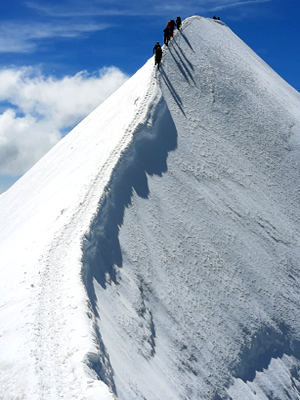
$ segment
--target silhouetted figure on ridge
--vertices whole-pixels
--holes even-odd
[[[162,57],[162,50],[159,42],[156,42],[156,43],[153,49],[153,53],[155,53],[155,65],[157,65],[158,70],[159,68],[159,67]]]
[[[153,54],[156,53],[157,48],[162,46],[159,44],[161,43],[157,42],[156,43],[153,49]]]
[[[167,28],[166,28],[163,30],[164,34],[164,43],[167,47],[170,40],[170,30]]]
[[[171,37],[173,37],[173,33],[176,25],[175,20],[171,20],[170,22],[171,30]]]
[[[157,68],[158,70],[161,62],[162,56],[162,51],[161,47],[159,47],[156,49],[155,58],[155,66],[157,63]]]
[[[177,29],[179,30],[181,26],[182,22],[181,19],[182,18],[178,16],[176,20]]]
[[[168,21],[166,29],[168,29],[170,34],[170,38],[171,36],[171,21]]]

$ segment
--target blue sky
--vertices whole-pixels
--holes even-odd
[[[211,17],[216,14],[244,41],[296,90],[300,91],[300,58],[299,51],[300,33],[299,22],[300,0],[187,0],[183,1],[173,0],[169,3],[156,0],[75,0],[23,1],[0,2],[0,193],[5,190],[65,134],[143,65],[152,54],[153,45],[157,40],[162,41],[162,31],[167,21],[180,15],[183,19],[192,15]]]

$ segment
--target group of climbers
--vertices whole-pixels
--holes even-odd
[[[164,44],[167,46],[173,35],[175,27],[179,30],[181,27],[182,22],[181,21],[181,17],[177,17],[176,22],[173,20],[168,21],[167,27],[163,30],[164,34]],[[157,65],[158,70],[162,57],[162,50],[161,46],[159,42],[157,42],[154,47],[153,49],[153,53],[155,53],[155,65]]]
[[[180,29],[182,24],[181,17],[177,17],[176,22],[173,20],[168,21],[166,28],[163,30],[164,34],[164,43],[167,47],[169,43],[169,42],[173,36],[174,30],[176,26],[178,30]],[[157,42],[154,47],[153,49],[153,53],[155,53],[155,65],[157,65],[158,70],[162,57],[162,50],[161,46],[159,42]],[[216,17],[214,14],[213,19],[216,20],[220,20],[220,17]]]
[[[173,20],[168,21],[167,27],[163,30],[164,34],[164,43],[167,47],[170,40],[173,36],[173,33],[176,26],[179,31],[182,23],[181,18],[182,17],[177,17],[176,22]]]

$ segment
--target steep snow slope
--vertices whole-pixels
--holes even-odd
[[[151,109],[160,99],[160,92],[154,79],[152,59],[103,104],[83,121],[8,191],[0,196],[0,355],[0,399],[87,399],[112,398],[107,386],[87,367],[86,354],[94,348],[93,323],[88,306],[88,300],[81,276],[82,236],[87,230],[115,165],[130,142],[138,125],[148,120]]]
[[[199,17],[192,17],[184,22],[183,30],[177,33],[165,53],[160,73],[154,70],[152,59],[133,77],[68,135],[11,189],[0,197],[0,397],[4,399],[129,399],[165,400],[190,399],[298,399],[300,395],[299,266],[299,194],[300,96],[266,65],[222,23]]]
[[[164,97],[171,115],[161,105],[151,127],[141,126],[132,146],[120,161],[110,182],[107,197],[101,204],[84,246],[83,262],[86,274],[86,283],[95,313],[99,313],[99,344],[109,359],[109,368],[98,364],[99,375],[103,376],[120,399],[252,399],[298,399],[300,395],[299,368],[300,345],[299,224],[300,96],[275,73],[222,23],[196,17],[185,21],[183,31],[177,33],[164,57],[159,79]]]

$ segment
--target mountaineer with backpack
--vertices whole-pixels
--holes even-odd
[[[179,30],[181,26],[182,22],[181,19],[182,18],[178,16],[176,20],[177,29]]]
[[[164,43],[167,47],[170,40],[170,31],[167,27],[163,30],[164,34]]]
[[[166,29],[170,30],[169,31],[170,36],[171,38],[171,21],[168,21]]]
[[[156,53],[157,48],[161,47],[160,43],[158,42],[157,41],[153,49],[153,54]]]
[[[173,37],[173,33],[176,25],[175,20],[171,20],[170,22],[171,32],[170,30],[171,36],[172,37]]]
[[[155,51],[155,65],[157,65],[158,70],[159,68],[159,67],[162,57],[162,50],[160,45],[159,42],[157,42],[154,47],[153,50],[154,53]]]

